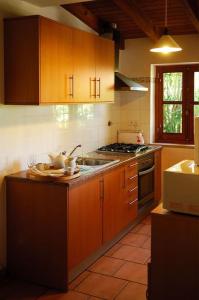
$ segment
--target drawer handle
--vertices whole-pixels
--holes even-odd
[[[135,188],[129,190],[128,192],[131,193],[135,190],[137,189],[137,185]]]
[[[132,180],[137,177],[137,175],[135,175],[127,178],[130,180]]]
[[[136,199],[128,203],[129,205],[130,206],[131,206],[138,201],[137,197]]]

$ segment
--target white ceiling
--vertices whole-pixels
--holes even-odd
[[[89,1],[94,1],[92,0],[25,0],[23,1],[28,2],[37,6],[45,7],[46,6],[53,6],[65,4],[84,2]]]

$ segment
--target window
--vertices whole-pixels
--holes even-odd
[[[157,142],[174,143],[193,144],[194,140],[194,116],[199,116],[199,64],[195,64],[193,65],[184,65],[158,66],[156,69],[156,107],[155,134]]]

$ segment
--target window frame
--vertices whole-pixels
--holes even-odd
[[[186,144],[194,144],[194,105],[199,105],[199,101],[194,103],[194,72],[199,72],[199,64],[185,64],[183,65],[172,65],[156,66],[155,91],[155,142],[165,143]],[[174,101],[163,101],[163,74],[172,72],[183,72],[182,85],[182,102]],[[182,133],[163,133],[163,104],[178,104],[182,105]]]

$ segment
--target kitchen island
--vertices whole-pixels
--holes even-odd
[[[199,217],[187,214],[178,213],[172,212],[162,208],[160,204],[156,209],[152,211],[151,262],[149,265],[148,288],[149,300],[174,300],[178,299],[185,300],[194,300],[199,299]]]
[[[154,147],[144,152],[133,156],[128,154],[120,155],[91,153],[89,156],[101,158],[109,158],[119,160],[113,165],[84,174],[78,178],[68,181],[44,181],[27,177],[27,172],[21,172],[6,177],[7,195],[7,219],[8,245],[7,249],[8,269],[11,275],[44,285],[61,289],[67,289],[67,283],[75,277],[106,251],[134,226],[152,207],[156,206],[160,199],[160,157],[161,151],[160,147]],[[155,160],[155,166],[154,177],[155,185],[154,202],[138,213],[138,189],[137,158],[146,156],[154,152]]]

